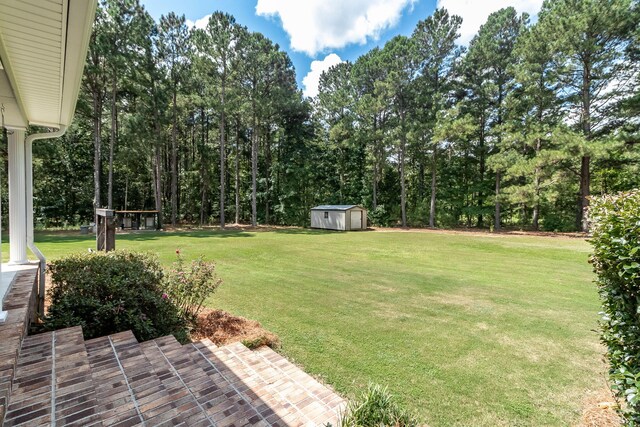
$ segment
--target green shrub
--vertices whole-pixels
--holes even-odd
[[[49,265],[52,281],[52,287],[49,292],[51,303],[45,322],[45,327],[50,330],[74,326],[82,326],[85,339],[103,336],[127,330],[131,330],[139,341],[143,341],[172,334],[181,342],[186,342],[188,338],[186,324],[177,307],[162,291],[163,272],[156,257],[142,253],[123,251],[114,251],[109,253],[100,252],[71,255],[53,262]]]
[[[562,213],[554,212],[550,212],[542,217],[541,222],[541,228],[543,231],[558,232],[570,232],[576,230],[576,222],[575,218],[567,215],[562,215]]]
[[[591,201],[590,218],[593,235],[591,241],[595,250],[590,260],[597,275],[597,283],[602,304],[601,321],[601,339],[606,346],[613,389],[617,397],[624,402],[620,410],[630,426],[640,425],[640,399],[637,392],[640,387],[640,191],[596,198]]]
[[[190,321],[195,321],[202,308],[204,301],[216,291],[223,281],[215,276],[215,264],[200,257],[192,262],[188,268],[186,266],[182,256],[180,250],[176,250],[177,260],[167,274],[164,283],[164,287],[171,301],[180,309],[183,316]]]
[[[390,216],[386,209],[384,205],[377,205],[376,209],[370,210],[368,216],[370,221],[373,226],[380,227],[385,227],[389,226],[390,220]]]
[[[341,427],[411,427],[419,425],[417,418],[413,415],[401,407],[395,402],[393,397],[386,388],[378,385],[369,385],[368,389],[359,396],[357,400],[350,401],[341,422]]]

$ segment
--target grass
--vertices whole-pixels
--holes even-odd
[[[220,276],[226,281],[209,304],[258,321],[281,337],[284,353],[347,396],[353,396],[372,382],[385,385],[405,406],[417,412],[430,426],[473,425],[566,425],[578,422],[586,392],[602,384],[603,369],[596,328],[599,305],[588,260],[589,246],[585,241],[575,238],[406,232],[339,233],[303,230],[278,230],[269,232],[219,231],[117,235],[117,247],[157,252],[164,263],[173,261],[175,249],[180,248],[187,258],[202,254],[218,262]],[[38,247],[51,258],[93,246],[91,237],[54,234],[37,234]]]

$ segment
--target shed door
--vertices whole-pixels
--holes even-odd
[[[354,210],[356,211],[351,211],[351,229],[362,229],[362,211],[358,210]]]

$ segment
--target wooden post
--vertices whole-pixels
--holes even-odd
[[[111,209],[96,209],[96,215],[98,219],[96,238],[96,247],[98,251],[108,251],[115,250],[115,234],[117,223],[117,218],[115,215],[115,211]]]

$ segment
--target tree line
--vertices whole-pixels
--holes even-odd
[[[552,230],[585,230],[589,195],[639,187],[640,177],[639,2],[630,0],[546,0],[535,23],[511,7],[492,13],[466,48],[458,43],[461,18],[441,9],[419,22],[411,35],[395,37],[351,62],[342,62],[321,75],[318,97],[306,99],[296,85],[295,71],[288,55],[262,34],[249,31],[228,14],[215,11],[204,29],[189,28],[184,17],[169,12],[156,23],[137,0],[102,0],[97,14],[74,124],[62,139],[40,142],[34,147],[36,220],[48,226],[91,221],[95,207],[159,210],[165,223],[220,224],[234,223],[308,225],[310,207],[320,203],[361,204],[369,209],[370,222],[377,225],[511,227]]]

